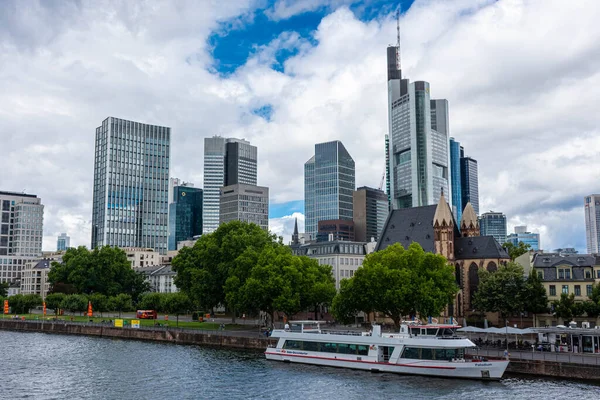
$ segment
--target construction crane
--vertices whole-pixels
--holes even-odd
[[[386,173],[385,168],[384,170],[380,181],[379,188],[377,189],[382,190],[384,184]]]

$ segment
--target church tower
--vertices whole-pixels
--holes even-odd
[[[448,261],[454,261],[454,219],[450,207],[446,201],[442,189],[442,192],[435,212],[433,224],[434,228],[434,240],[435,252],[442,255],[447,258]]]
[[[295,222],[294,231],[292,235],[292,244],[294,245],[298,245],[299,243],[299,237],[298,228],[297,219],[296,217]]]
[[[473,207],[469,201],[466,205],[461,218],[460,227],[461,237],[473,237],[480,236],[480,229],[478,219]]]

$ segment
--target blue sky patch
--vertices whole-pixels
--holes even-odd
[[[252,113],[259,116],[263,118],[267,121],[270,121],[273,113],[273,106],[269,104],[268,104],[259,108],[252,110]]]
[[[285,216],[290,215],[296,212],[304,213],[304,200],[296,200],[288,202],[276,204],[270,203],[269,208],[269,218],[280,218]]]

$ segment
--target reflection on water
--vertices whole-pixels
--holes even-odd
[[[146,399],[211,399],[215,398],[240,399],[254,398],[267,399],[392,399],[396,398],[483,399],[600,399],[600,387],[579,382],[541,379],[510,378],[497,382],[485,382],[373,373],[323,367],[287,364],[268,361],[258,352],[231,351],[197,347],[84,337],[0,331],[3,367],[0,382],[0,399],[113,399],[117,398]]]

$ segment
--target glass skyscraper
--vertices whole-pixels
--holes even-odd
[[[122,247],[151,248],[164,255],[167,250],[168,199],[170,151],[170,140],[171,128],[147,124],[111,117],[107,117],[96,130],[92,222],[92,248],[106,245]]]
[[[461,145],[460,149],[461,155],[460,161],[461,187],[461,191],[462,209],[470,201],[476,214],[479,215],[479,205],[478,182],[478,165],[476,160],[469,157],[464,156],[464,149]]]
[[[368,187],[360,187],[353,193],[353,209],[354,231],[354,240],[362,242],[370,241],[372,237],[376,242],[384,227],[385,222],[389,213],[388,203],[388,199],[385,193],[380,190]]]
[[[305,163],[305,232],[310,235],[311,239],[315,239],[318,229],[318,222],[324,220],[334,220],[338,219],[353,220],[353,194],[355,187],[355,165],[354,161],[340,141],[333,141],[315,145],[315,155]]]
[[[169,227],[168,250],[177,250],[177,243],[181,241],[190,239],[198,235],[202,235],[202,220],[203,198],[203,190],[189,186],[175,186],[173,189],[173,195],[172,202],[169,206]]]
[[[452,202],[453,206],[456,210],[456,221],[460,224],[462,212],[464,208],[462,200],[461,179],[461,170],[460,147],[460,143],[451,137],[449,141],[450,149],[450,169],[452,192]]]
[[[507,232],[506,217],[503,213],[490,211],[490,212],[482,214],[479,220],[480,228],[480,232],[481,236],[493,236],[500,245],[502,245],[506,242],[507,236]]]
[[[530,245],[530,249],[536,251],[540,250],[540,237],[539,233],[533,233],[527,231],[527,226],[515,226],[515,232],[508,235],[506,241],[511,243],[515,246],[518,246],[519,242]]]
[[[600,194],[592,194],[584,198],[584,209],[586,233],[586,241],[587,253],[592,254],[600,253]]]
[[[70,238],[66,233],[62,233],[58,236],[57,241],[57,251],[63,251],[67,250],[70,246]]]
[[[204,188],[203,211],[203,233],[210,233],[218,228],[220,219],[220,196],[222,187],[238,184],[257,185],[257,148],[247,141],[233,138],[225,138],[218,136],[204,139]]]

